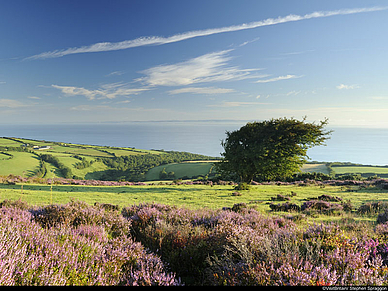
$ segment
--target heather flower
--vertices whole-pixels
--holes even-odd
[[[174,285],[179,284],[174,274],[165,272],[165,267],[163,263],[156,255],[147,253],[141,244],[133,242],[130,238],[120,234],[120,238],[110,239],[105,226],[100,221],[98,225],[94,223],[92,214],[102,214],[91,206],[79,209],[76,218],[82,214],[89,218],[79,219],[77,223],[64,221],[60,221],[56,224],[49,226],[36,221],[39,217],[31,212],[13,207],[0,207],[0,285],[116,285],[120,284],[139,285]],[[63,210],[60,206],[58,209]]]

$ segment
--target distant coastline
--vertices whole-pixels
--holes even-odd
[[[249,121],[235,120],[194,120],[179,121],[167,120],[165,121],[153,121],[85,123],[47,124],[33,124],[23,125],[19,124],[5,125],[0,125],[0,136],[27,138],[41,140],[56,141],[81,144],[86,144],[106,146],[131,147],[147,149],[184,151],[218,157],[224,152],[220,142],[225,138],[225,131],[235,130],[246,124]],[[310,149],[308,153],[310,160],[330,162],[348,162],[371,165],[388,165],[388,129],[382,128],[361,128],[328,126],[335,131],[327,142],[327,146],[321,146]]]

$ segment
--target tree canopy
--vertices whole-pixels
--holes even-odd
[[[249,123],[235,131],[227,131],[225,140],[221,143],[224,149],[223,158],[217,165],[219,171],[225,174],[237,175],[241,182],[250,182],[255,178],[262,180],[267,180],[284,179],[300,171],[300,167],[308,160],[307,150],[312,147],[323,144],[329,138],[328,135],[333,131],[325,131],[324,127],[328,124],[328,120],[321,121],[317,124],[313,123],[307,123],[305,118],[301,121],[295,119],[280,118],[266,121]]]

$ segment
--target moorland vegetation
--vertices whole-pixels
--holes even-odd
[[[31,206],[20,200],[5,200],[0,205],[0,228],[1,260],[0,285],[6,285],[177,285],[313,285],[317,286],[340,285],[384,285],[388,283],[388,203],[366,203],[355,210],[359,215],[370,216],[383,209],[374,222],[361,222],[346,216],[337,222],[304,224],[302,218],[319,212],[326,216],[335,216],[352,211],[351,207],[333,207],[333,205],[343,205],[338,197],[320,195],[305,203],[298,209],[287,208],[288,215],[267,215],[244,203],[239,203],[230,208],[212,210],[208,208],[192,209],[157,203],[142,203],[120,208],[113,204],[96,203],[92,205],[77,201],[59,205]],[[273,200],[287,200],[286,196],[276,195]]]
[[[317,124],[308,124],[294,120],[279,119],[266,122],[249,124],[240,131],[227,134],[223,159],[207,170],[208,176],[183,180],[177,179],[170,165],[179,165],[181,161],[210,160],[206,157],[187,153],[143,150],[67,144],[11,138],[2,138],[0,146],[0,165],[19,165],[23,159],[28,159],[28,167],[16,174],[0,172],[0,243],[0,285],[139,285],[143,286],[210,285],[309,285],[313,286],[346,285],[388,285],[388,180],[372,175],[365,175],[349,170],[362,165],[313,163],[309,169],[319,168],[320,172],[295,173],[306,160],[307,148],[324,143],[328,133],[323,130],[327,120]],[[147,172],[157,168],[154,176],[175,180],[144,182]],[[362,172],[374,168],[384,174],[384,167],[367,166]],[[255,139],[263,142],[254,144]]]

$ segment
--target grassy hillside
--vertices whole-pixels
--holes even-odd
[[[359,166],[353,165],[355,166],[332,166],[333,172],[337,175],[342,175],[352,173],[358,173],[362,175],[363,176],[369,176],[378,175],[384,177],[388,177],[388,167],[367,166],[357,165]]]
[[[137,149],[133,148],[124,148],[74,144],[59,142],[42,141],[19,138],[0,138],[0,175],[14,174],[26,177],[37,176],[45,178],[58,178],[95,179],[116,180],[120,179],[133,180],[144,180],[148,170],[161,164],[165,164],[190,160],[202,160],[210,158],[210,157],[187,153]],[[210,171],[209,164],[205,164],[201,166],[196,164],[189,164],[175,169],[177,177],[205,175]],[[42,155],[47,156],[42,164]],[[48,158],[49,155],[54,158]]]
[[[358,164],[348,163],[334,162],[336,163],[308,163],[302,166],[301,172],[314,172],[321,173],[338,177],[344,175],[350,175],[359,174],[361,177],[366,178],[373,176],[377,176],[383,178],[388,178],[388,166],[382,166],[362,165]]]
[[[204,161],[209,157],[187,153],[158,151],[129,148],[107,147],[99,146],[74,144],[59,142],[41,141],[19,138],[0,138],[0,175],[14,174],[29,177],[36,175],[44,178],[69,177],[80,179],[124,180],[137,181],[146,181],[159,180],[159,175],[161,171],[175,174],[168,179],[175,179],[212,176],[214,172],[213,162]],[[359,174],[363,177],[368,177],[376,175],[384,178],[388,177],[388,167],[359,165],[350,163],[308,163],[301,168],[302,172],[316,172],[336,176],[352,174]],[[50,155],[58,159],[60,166],[49,162],[41,163],[41,155]],[[195,162],[188,163],[191,159]]]
[[[39,166],[39,158],[32,154],[25,152],[7,152],[5,156],[4,152],[0,157],[0,175],[6,175],[11,174],[25,176],[30,176],[34,174],[38,170]]]

